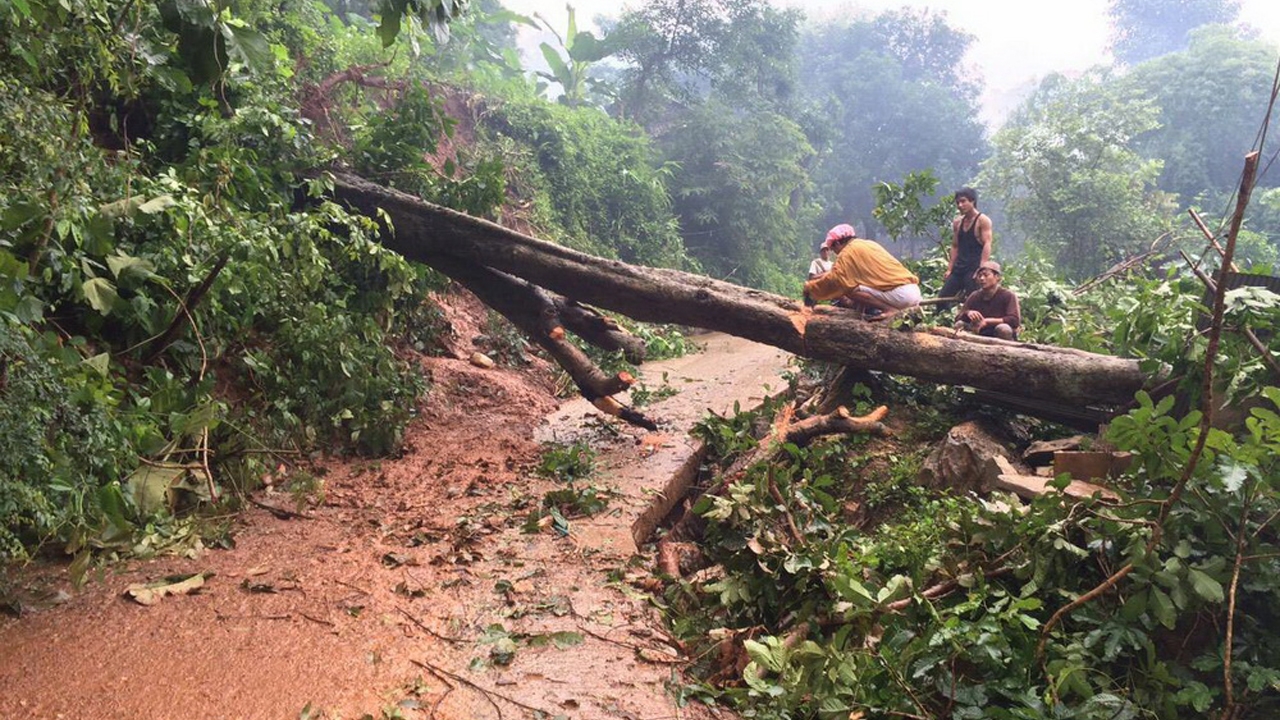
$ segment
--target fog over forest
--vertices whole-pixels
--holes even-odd
[[[863,0],[775,0],[775,6],[801,10],[808,25],[840,22],[907,7],[943,12],[952,26],[975,37],[965,59],[965,67],[983,80],[980,116],[989,127],[996,128],[1045,75],[1055,71],[1073,76],[1095,65],[1108,65],[1114,61],[1110,49],[1113,26],[1108,0],[1084,0],[1074,3],[1033,3],[1017,0]],[[1240,0],[1237,22],[1271,44],[1280,44],[1280,5],[1266,0]],[[563,26],[567,16],[566,3],[555,0],[505,0],[504,6],[528,16],[539,14],[557,27]],[[523,60],[528,67],[546,68],[537,44],[554,39],[545,29],[521,27],[517,36]],[[575,8],[580,22],[618,17],[630,4],[619,0],[592,0],[568,4]],[[1177,7],[1177,2],[1164,2],[1167,7]]]

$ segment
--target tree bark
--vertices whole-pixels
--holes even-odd
[[[448,256],[435,256],[430,264],[462,284],[483,302],[502,314],[543,349],[568,373],[583,396],[601,411],[650,430],[657,430],[656,423],[639,412],[614,400],[612,396],[629,388],[634,380],[628,373],[621,373],[611,376],[596,367],[585,353],[566,339],[558,309],[568,305],[560,298],[553,298],[544,290],[510,275]]]
[[[851,312],[822,306],[810,311],[796,300],[681,271],[641,267],[597,257],[517,233],[499,225],[444,208],[352,176],[335,177],[335,196],[369,217],[390,219],[383,244],[410,259],[432,265],[433,258],[444,254],[507,273],[574,300],[621,313],[641,321],[673,323],[718,330],[811,358],[915,377],[927,381],[977,387],[1063,403],[1118,405],[1128,402],[1137,390],[1159,381],[1144,374],[1136,360],[1028,344],[988,346],[917,332],[901,332],[859,319]]]

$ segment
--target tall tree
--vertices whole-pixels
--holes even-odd
[[[993,138],[993,154],[984,163],[979,183],[1006,208],[1012,232],[1021,235],[1028,246],[1038,248],[1053,260],[1060,272],[1079,279],[1102,270],[1134,250],[1149,244],[1166,228],[1171,212],[1167,196],[1154,188],[1162,163],[1142,157],[1133,149],[1134,137],[1156,128],[1158,109],[1151,100],[1124,92],[1105,71],[1097,70],[1076,81],[1051,75]]]
[[[763,97],[770,101],[790,95],[793,76],[792,63],[801,15],[795,11],[777,11],[765,0],[656,0],[622,15],[607,35],[606,44],[627,65],[621,74],[620,113],[649,126],[660,122],[672,103],[683,105],[705,97],[717,88],[729,93],[747,93],[738,99]]]
[[[762,0],[663,0],[624,15],[604,42],[629,64],[621,80],[622,113],[641,122],[656,140],[672,171],[668,184],[687,248],[710,273],[760,287],[795,292],[799,271],[791,266],[808,255],[798,245],[797,219],[803,211],[811,148],[797,124],[786,115],[786,101],[794,89],[794,62],[800,15],[794,11],[778,11]]]
[[[695,75],[708,66],[724,25],[721,12],[722,0],[656,0],[623,15],[608,36],[609,45],[627,65],[622,81],[620,114],[643,123],[657,113],[656,108],[684,95],[688,91],[678,81],[680,74]]]
[[[1165,161],[1159,184],[1162,189],[1178,193],[1185,204],[1201,197],[1209,199],[1233,192],[1239,181],[1242,157],[1251,149],[1267,109],[1276,60],[1276,47],[1243,37],[1237,29],[1213,25],[1192,32],[1189,48],[1135,66],[1125,80],[1140,94],[1152,98],[1159,107],[1159,126],[1142,134],[1135,146],[1143,155]],[[1260,180],[1264,187],[1275,186],[1280,178],[1264,176]]]
[[[679,159],[672,179],[674,211],[680,218],[686,247],[710,274],[748,285],[795,292],[800,273],[792,268],[798,258],[809,259],[791,202],[793,192],[806,189],[807,174],[803,166],[813,150],[796,124],[786,118],[769,112],[745,113],[712,101],[686,113],[678,125],[665,134],[661,143],[665,156]]]
[[[1134,64],[1186,48],[1188,43],[1188,32],[1203,25],[1233,23],[1239,14],[1239,0],[1111,0],[1109,11],[1112,23],[1111,50],[1117,61],[1126,64]]]
[[[899,11],[850,24],[822,27],[807,34],[800,44],[800,81],[812,121],[805,124],[820,155],[813,173],[818,195],[826,211],[819,224],[853,221],[867,232],[875,232],[873,187],[882,182],[899,182],[911,172],[932,168],[945,189],[971,180],[986,149],[984,130],[977,117],[978,80],[965,72],[963,59],[972,37],[946,24],[945,16],[930,12]]]

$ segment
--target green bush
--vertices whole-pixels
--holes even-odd
[[[1078,501],[1048,493],[1024,508],[927,492],[910,484],[919,456],[866,455],[847,441],[816,443],[746,469],[720,496],[703,498],[693,508],[708,520],[704,549],[725,574],[709,582],[683,584],[667,593],[672,628],[695,645],[737,637],[750,661],[735,683],[711,691],[754,718],[830,718],[896,716],[1022,719],[1202,718],[1220,713],[1228,702],[1224,674],[1230,672],[1235,690],[1232,699],[1246,716],[1270,717],[1279,710],[1280,659],[1273,595],[1280,587],[1274,523],[1280,512],[1280,388],[1266,387],[1256,393],[1245,427],[1235,435],[1212,429],[1191,473],[1201,428],[1199,411],[1177,416],[1172,395],[1157,403],[1140,393],[1135,410],[1112,421],[1108,441],[1136,456],[1128,474],[1114,482],[1129,502]],[[712,423],[731,452],[751,419],[741,416]],[[1115,586],[1055,619],[1055,613],[1124,567],[1129,567]],[[846,518],[851,502],[880,519],[860,529]],[[1186,494],[1166,509],[1161,503],[1184,481]]]
[[[645,137],[634,127],[612,119],[593,107],[572,108],[530,99],[515,99],[495,105],[485,119],[487,132],[512,139],[528,153],[523,162],[517,160],[512,170],[530,179],[526,183],[546,190],[530,200],[548,202],[554,228],[548,228],[566,245],[587,252],[650,266],[682,268],[690,267],[665,188],[663,171],[656,167],[654,154]]]
[[[76,349],[64,345],[55,335],[38,333],[6,314],[0,312],[0,558],[25,557],[30,550],[49,540],[68,540],[77,529],[95,529],[107,520],[100,493],[117,481],[132,468],[136,458],[130,441],[134,429],[118,413],[121,397],[111,378],[104,375],[97,361],[86,361]]]

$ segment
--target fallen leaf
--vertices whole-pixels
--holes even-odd
[[[686,662],[683,658],[678,657],[674,657],[661,650],[649,648],[639,648],[636,655],[643,661],[658,664],[678,664]]]
[[[159,581],[144,583],[131,584],[126,589],[126,593],[134,600],[140,604],[147,606],[155,605],[167,595],[186,595],[196,592],[204,586],[206,578],[213,577],[212,573],[197,573],[189,576],[171,576]]]
[[[394,552],[389,552],[382,556],[381,561],[384,567],[394,568],[406,565],[417,565],[416,560],[410,556]]]
[[[419,598],[424,597],[428,594],[425,589],[419,586],[410,586],[407,582],[403,581],[394,586],[393,591],[397,594],[411,598]]]
[[[258,593],[273,594],[278,592],[276,586],[269,582],[263,581],[252,581],[246,578],[241,584],[242,588],[252,593]]]

